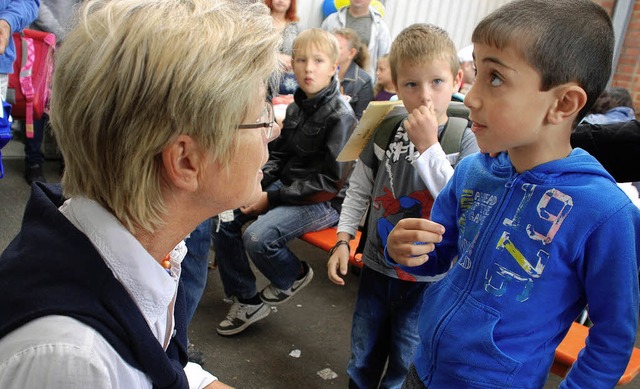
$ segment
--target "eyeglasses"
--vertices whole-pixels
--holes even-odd
[[[271,140],[274,134],[273,128],[275,121],[274,111],[272,103],[266,102],[261,116],[255,124],[242,124],[238,125],[238,129],[250,129],[261,128],[263,129],[263,133],[267,140]]]

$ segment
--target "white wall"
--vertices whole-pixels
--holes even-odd
[[[474,27],[482,18],[495,9],[512,0],[384,0],[386,9],[385,20],[390,29],[393,39],[403,29],[413,23],[429,23],[437,25],[443,28],[449,33],[457,48],[461,48],[471,43],[471,35]],[[300,28],[319,27],[322,21],[322,6],[325,0],[297,0]]]

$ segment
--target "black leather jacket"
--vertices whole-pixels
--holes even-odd
[[[374,99],[372,83],[371,77],[359,66],[355,62],[351,62],[343,80],[341,82],[343,93],[351,97],[349,102],[358,120],[362,117],[364,111],[370,102]]]
[[[303,91],[299,88],[294,95],[294,102],[288,106],[280,137],[270,145],[270,158],[263,169],[264,175],[261,186],[265,189],[272,183],[279,180],[285,185],[281,188],[267,191],[270,208],[283,204],[292,205],[300,205],[331,201],[332,206],[339,211],[343,196],[341,190],[345,184],[351,171],[352,163],[337,162],[336,158],[356,127],[357,121],[352,109],[340,95],[335,76],[330,85],[318,93],[315,97],[308,99]]]
[[[632,121],[598,125],[586,123],[580,123],[571,135],[571,147],[579,147],[585,150],[595,157],[614,178],[618,182],[635,182],[640,181],[640,168],[638,168],[640,159],[640,123],[637,119]]]

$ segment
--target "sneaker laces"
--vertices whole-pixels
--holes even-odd
[[[233,319],[238,317],[238,312],[242,310],[244,304],[240,303],[239,301],[235,300],[230,309],[226,317],[230,322],[232,318]]]

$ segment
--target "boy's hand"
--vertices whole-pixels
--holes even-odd
[[[399,221],[388,236],[387,247],[387,252],[390,257],[399,264],[411,267],[422,265],[428,260],[428,253],[434,250],[436,243],[440,242],[445,231],[444,226],[426,219],[416,218],[407,218]]]
[[[438,142],[438,124],[433,105],[433,104],[430,100],[427,105],[423,105],[413,110],[404,122],[404,126],[412,143],[416,146],[417,150],[421,154],[434,144]]]
[[[1,20],[0,21],[0,55],[3,55],[5,52],[9,44],[11,38],[12,40],[11,32],[11,28],[7,21],[3,19]]]
[[[348,265],[350,253],[350,247],[347,245],[340,245],[334,252],[329,259],[327,264],[328,268],[328,278],[334,283],[341,286],[345,284],[343,277],[347,274],[348,269]]]
[[[254,204],[247,206],[240,207],[240,211],[244,214],[252,216],[257,216],[263,214],[267,212],[269,208],[269,203],[266,191],[261,193],[260,199]]]

